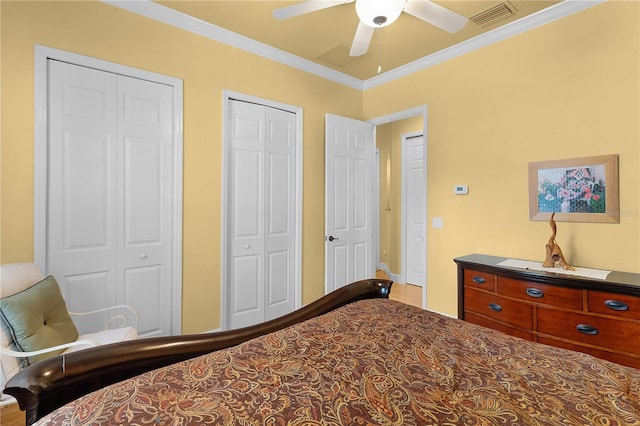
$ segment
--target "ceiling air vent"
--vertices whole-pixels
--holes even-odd
[[[515,15],[516,11],[515,7],[508,2],[504,2],[495,5],[485,10],[470,17],[470,20],[480,27],[486,27],[500,21]]]

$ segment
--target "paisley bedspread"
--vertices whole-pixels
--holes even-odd
[[[152,371],[94,392],[59,409],[39,421],[39,425],[370,425],[640,425],[640,370],[624,367],[586,355],[522,340],[471,324],[385,299],[356,302],[319,317],[233,347]]]

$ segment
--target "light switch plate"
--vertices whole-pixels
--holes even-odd
[[[443,218],[439,217],[435,217],[433,218],[432,219],[432,224],[433,228],[439,228],[437,229],[443,228]]]

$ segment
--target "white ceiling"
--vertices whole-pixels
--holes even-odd
[[[103,1],[250,51],[361,89],[367,86],[403,75],[527,30],[576,12],[598,3],[603,0],[584,1],[580,0],[433,0],[440,5],[469,18],[496,7],[499,12],[507,12],[509,16],[487,25],[481,25],[472,20],[459,32],[451,34],[405,13],[395,22],[374,34],[367,54],[356,58],[349,57],[348,53],[358,22],[353,2],[283,20],[274,19],[272,10],[294,4],[300,1],[241,0],[160,0],[136,2],[113,0]],[[382,75],[377,74],[378,65],[382,65]]]

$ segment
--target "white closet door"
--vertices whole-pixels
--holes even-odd
[[[242,327],[270,320],[295,310],[294,285],[295,199],[295,114],[247,102],[231,101],[228,127],[231,140],[231,153],[228,159],[231,179],[230,186],[231,250],[229,305],[228,311],[230,328]]]
[[[165,85],[118,75],[117,103],[118,119],[118,161],[117,184],[120,201],[118,205],[117,259],[118,267],[117,287],[118,301],[136,307],[140,317],[139,331],[146,337],[171,334],[171,274],[171,247],[172,225],[171,219],[172,191],[172,109],[172,88]]]
[[[139,332],[141,336],[170,335],[171,299],[170,295],[172,202],[171,155],[171,91],[167,86],[55,61],[49,61],[49,164],[47,228],[47,271],[58,279],[70,310],[86,311],[124,303],[132,305],[140,314]],[[82,333],[103,328],[106,315],[79,319],[76,324]]]
[[[295,114],[272,108],[266,108],[266,148],[265,215],[265,268],[266,285],[265,300],[265,320],[273,319],[295,310],[294,289],[295,195]]]
[[[49,161],[47,269],[59,282],[69,309],[73,311],[89,311],[117,304],[116,283],[117,278],[116,221],[116,150],[117,128],[116,99],[116,75],[60,62],[50,61],[49,108],[50,129],[49,138]],[[106,313],[84,318],[76,323],[82,333],[103,329]]]
[[[229,325],[231,329],[264,322],[264,202],[265,106],[241,102],[232,102],[229,127],[232,146],[230,162],[231,176],[230,201],[232,234],[231,243],[231,288],[229,294]]]

